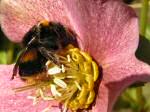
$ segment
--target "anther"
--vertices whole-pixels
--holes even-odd
[[[59,73],[61,73],[61,68],[57,67],[59,66],[55,66],[52,68],[48,69],[48,73],[49,75],[53,75]]]
[[[62,96],[61,93],[58,92],[55,85],[53,84],[51,84],[51,91],[53,96],[55,97],[60,96],[58,97]]]
[[[54,83],[60,87],[63,88],[67,88],[67,84],[62,80],[57,78],[54,78]]]

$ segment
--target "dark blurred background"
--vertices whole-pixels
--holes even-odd
[[[0,64],[11,64],[15,62],[17,55],[21,49],[19,45],[19,44],[14,43],[7,39],[3,32],[2,31],[0,27]]]

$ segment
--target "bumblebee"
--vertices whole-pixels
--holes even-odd
[[[13,69],[12,80],[17,74],[18,71],[21,78],[22,77],[27,77],[35,75],[42,72],[46,71],[46,62],[49,60],[53,63],[57,65],[59,65],[60,64],[59,59],[56,54],[56,53],[60,51],[70,44],[75,45],[73,46],[78,46],[77,44],[76,35],[68,28],[67,28],[61,24],[56,22],[50,22],[46,20],[39,22],[38,24],[33,26],[25,35],[22,42],[23,46],[23,49]]]

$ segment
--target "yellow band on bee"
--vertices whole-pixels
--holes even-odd
[[[41,23],[39,24],[42,24],[44,26],[48,26],[49,25],[49,21],[47,20],[43,20],[39,22]]]

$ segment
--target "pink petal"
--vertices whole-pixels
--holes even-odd
[[[125,5],[119,0],[96,0],[98,1],[90,0],[66,0],[64,1],[60,0],[54,1],[56,0],[47,0],[43,2],[39,0],[32,0],[32,2],[27,0],[21,1],[23,0],[3,0],[1,4],[1,24],[4,31],[9,38],[14,41],[21,41],[23,36],[28,30],[29,28],[39,21],[43,19],[47,19],[51,21],[58,21],[65,25],[66,25],[72,28],[78,36],[78,40],[81,48],[89,52],[98,62],[102,63],[106,63],[110,61],[118,59],[117,57],[124,58],[124,56],[133,55],[137,47],[138,41],[138,27],[137,18],[133,10]]]
[[[43,0],[45,1],[39,0],[2,0],[0,4],[0,21],[2,28],[9,39],[15,42],[20,42],[22,39],[25,33],[34,25],[38,22],[44,19],[44,20],[47,19],[47,20],[60,22],[66,25],[69,25],[69,20],[67,17],[62,0]]]
[[[140,81],[144,81],[142,82],[149,81],[150,81],[150,67],[147,65],[139,61],[134,57],[132,57],[130,58],[125,60],[121,60],[115,63],[112,63],[108,65],[105,65],[103,71],[103,79],[101,85],[100,83],[99,93],[97,97],[96,104],[93,108],[93,112],[111,112],[112,110],[113,105],[115,102],[118,96],[126,87],[135,82]],[[49,103],[47,102],[40,102],[38,105],[34,106],[33,106],[31,101],[26,98],[29,93],[24,93],[14,94],[14,92],[12,90],[13,87],[19,86],[23,83],[21,81],[17,80],[15,80],[11,82],[9,79],[10,79],[12,72],[12,66],[2,66],[1,64],[0,69],[0,92],[1,90],[0,97],[1,101],[0,111],[10,112],[11,111],[17,112],[21,111],[24,112],[28,110],[29,112],[32,111],[40,111],[47,107]],[[52,108],[54,112],[60,111],[58,109],[58,108]],[[129,60],[131,60],[127,63],[125,63]]]
[[[150,66],[142,62],[137,60],[133,55],[132,57],[122,60],[117,60],[119,61],[108,64],[104,65],[103,74],[103,78],[99,88],[99,92],[98,96],[96,100],[96,104],[94,108],[93,107],[93,112],[111,112],[114,104],[117,99],[117,98],[121,93],[124,89],[125,89],[130,85],[136,82],[146,82],[150,81]]]
[[[87,1],[81,0],[66,0],[67,14],[68,14],[72,24],[74,22],[73,26],[77,34],[79,35],[81,43],[82,48],[90,53],[98,62],[102,64],[105,63],[109,63],[109,62],[118,60],[118,56],[120,58],[124,58],[130,56],[128,55],[133,55],[137,47],[139,38],[138,25],[137,17],[136,16],[133,10],[120,1],[112,0],[108,0],[105,2],[100,1],[102,0],[93,1],[95,0],[85,0]]]
[[[15,93],[12,89],[16,87],[20,87],[24,83],[18,79],[13,80],[10,80],[12,73],[12,67],[14,66],[0,65],[0,103],[1,101],[0,108],[0,112],[40,112],[49,106],[57,106],[59,105],[55,102],[51,102],[51,103],[47,101],[43,102],[42,101],[36,105],[33,105],[33,101],[27,98],[28,95],[31,95],[31,91],[19,93]],[[51,107],[50,111],[53,112],[58,112],[61,110],[57,107]]]

